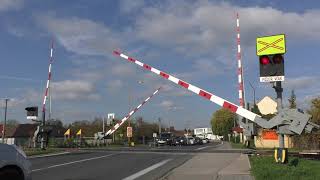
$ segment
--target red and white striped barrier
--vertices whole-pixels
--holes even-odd
[[[49,62],[48,77],[47,81],[46,88],[43,101],[42,111],[45,115],[46,106],[46,102],[48,94],[49,87],[51,78],[51,69],[53,61],[53,41],[52,39],[50,51]]]
[[[252,121],[255,121],[255,119],[260,117],[258,115],[252,112],[247,110],[221,98],[198,87],[188,83],[188,82],[181,80],[169,74],[152,67],[149,65],[141,62],[118,51],[113,51],[114,54],[123,58],[142,67],[147,70],[159,75],[164,78],[177,84],[193,92],[206,99],[219,105],[220,106],[230,110],[230,111],[235,113],[239,115]]]
[[[237,53],[238,71],[238,76],[239,94],[239,102],[240,106],[244,108],[245,106],[245,94],[244,89],[243,74],[242,59],[241,54],[240,37],[240,27],[239,16],[237,12],[236,19],[236,25],[237,41]]]
[[[134,109],[126,116],[106,133],[105,136],[113,134],[120,126],[121,128],[122,123],[123,125],[125,121],[126,121],[137,111],[148,101],[156,94],[158,93],[161,88],[160,86],[156,91],[154,91],[152,95],[148,97],[140,104]]]

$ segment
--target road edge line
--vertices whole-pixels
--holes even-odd
[[[56,156],[63,155],[71,153],[72,152],[61,152],[59,153],[53,153],[40,155],[28,156],[27,159],[41,158],[46,157]]]

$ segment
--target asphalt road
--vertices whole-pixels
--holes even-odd
[[[126,179],[124,180],[140,179],[144,179],[148,180],[153,179],[157,179],[163,176],[171,170],[179,166],[192,157],[196,153],[206,150],[216,148],[218,144],[211,144],[209,145],[193,146],[173,147],[165,146],[163,147],[147,149],[142,151],[133,151],[129,149],[121,149],[109,151],[101,149],[83,150],[62,155],[36,158],[30,159],[32,166],[32,176],[33,180],[101,180]]]

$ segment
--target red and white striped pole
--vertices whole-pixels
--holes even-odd
[[[242,58],[241,53],[240,36],[240,28],[239,15],[237,12],[236,24],[237,42],[237,58],[238,68],[237,66],[238,71],[238,75],[239,99],[239,103],[241,107],[245,108],[245,93],[244,89],[243,74]]]
[[[43,119],[42,120],[43,125],[45,125],[45,116],[46,106],[46,102],[48,94],[50,84],[51,76],[51,69],[53,61],[53,41],[52,39],[51,44],[50,53],[49,60],[48,77],[46,85],[46,87],[43,101],[42,112]]]
[[[148,97],[140,104],[134,109],[132,111],[131,110],[127,116],[126,116],[119,122],[113,127],[107,131],[107,134],[106,132],[105,136],[113,134],[117,129],[123,125],[125,121],[126,121],[136,112],[148,101],[156,94],[158,93],[161,88],[160,86],[158,89],[154,91],[152,95]]]
[[[240,22],[239,15],[237,12],[236,17],[236,25],[237,41],[236,39],[237,45],[237,62],[238,66],[237,69],[238,75],[239,99],[239,103],[242,108],[245,108],[245,97],[243,75],[242,57],[241,54],[240,36]],[[243,140],[243,133],[240,133],[240,141],[242,144]],[[242,122],[242,117],[237,118]],[[243,128],[240,123],[239,124],[240,128]]]

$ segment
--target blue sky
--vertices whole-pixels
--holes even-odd
[[[240,14],[241,40],[247,101],[252,101],[252,91],[249,85],[249,80],[256,88],[258,100],[267,95],[274,97],[275,93],[269,84],[259,82],[258,71],[258,59],[255,54],[255,37],[284,33],[287,38],[287,52],[285,56],[286,80],[284,84],[284,105],[291,89],[295,89],[300,107],[307,108],[311,98],[320,96],[320,80],[318,51],[320,35],[320,4],[316,1],[304,1],[303,5],[298,1],[171,1],[137,1],[123,0],[119,1],[85,0],[56,1],[16,0],[0,0],[1,39],[0,48],[1,59],[0,74],[0,97],[10,97],[8,118],[27,122],[24,109],[28,105],[36,105],[41,106],[47,77],[49,48],[50,41],[53,37],[55,43],[52,86],[53,110],[53,117],[62,119],[66,124],[76,120],[91,119],[104,116],[110,112],[115,112],[117,117],[122,118],[128,111],[130,106],[135,106],[161,85],[165,88],[140,110],[135,116],[143,116],[146,120],[153,121],[161,117],[164,123],[174,125],[178,128],[208,126],[212,113],[220,107],[184,90],[173,84],[122,60],[112,55],[112,50],[117,49],[157,68],[172,74],[234,103],[238,103],[236,63],[235,18],[236,11]],[[144,81],[143,85],[137,82]]]

